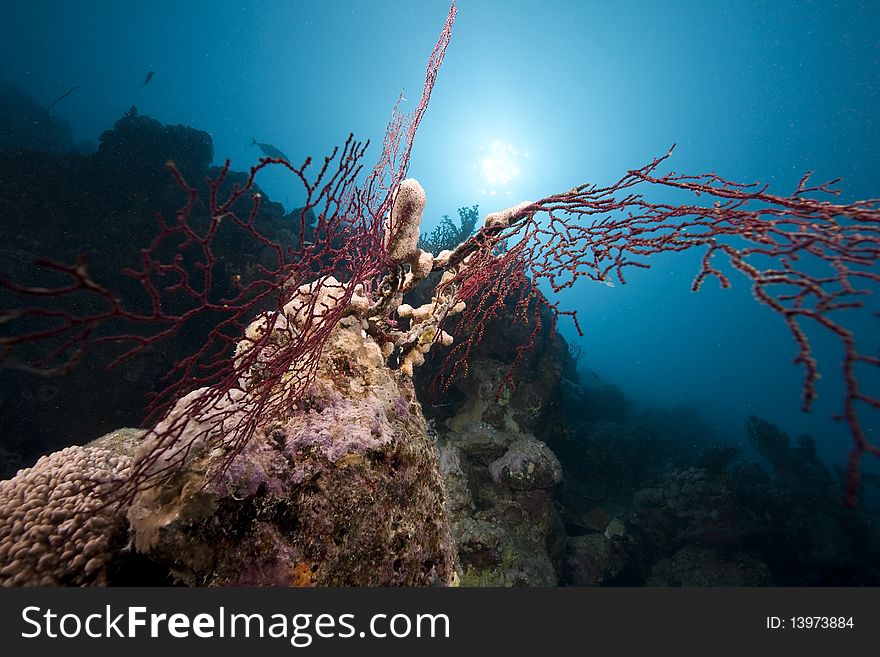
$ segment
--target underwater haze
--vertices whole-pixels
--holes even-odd
[[[807,170],[817,183],[839,178],[837,203],[880,198],[880,3],[854,1],[728,1],[460,0],[450,43],[413,150],[408,175],[417,179],[428,193],[423,235],[460,208],[478,205],[480,215],[567,190],[586,182],[608,185],[675,148],[661,170],[693,174],[713,172],[727,180],[766,183],[773,194],[790,196]],[[349,135],[371,140],[367,167],[378,157],[392,109],[402,94],[401,110],[413,111],[423,90],[426,63],[449,8],[448,0],[305,0],[146,2],[7,2],[0,30],[0,82],[19,89],[69,124],[79,152],[95,151],[101,134],[134,106],[139,115],[206,131],[212,138],[214,165],[230,160],[234,171],[246,171],[264,156],[283,153],[294,164],[326,155]],[[804,369],[794,362],[798,348],[782,318],[753,298],[750,281],[728,265],[729,290],[708,279],[699,292],[690,291],[703,253],[662,253],[645,260],[648,269],[628,269],[626,282],[583,280],[556,296],[562,309],[576,311],[583,336],[568,317],[560,317],[558,329],[577,354],[581,386],[617,387],[632,404],[631,414],[656,410],[696,412],[718,442],[732,443],[757,460],[745,428],[750,415],[766,419],[791,436],[812,435],[822,460],[832,471],[842,467],[853,444],[848,426],[835,418],[844,400],[840,341],[814,325],[805,324],[821,374],[818,399],[809,413],[802,412]],[[288,212],[304,203],[302,185],[280,166],[259,172],[256,183]],[[880,326],[875,298],[849,320],[861,353],[880,357]],[[880,411],[859,407],[867,440],[880,444]],[[880,368],[859,366],[860,385],[869,395],[880,389]],[[673,191],[653,189],[652,203],[679,202]],[[880,474],[879,460],[867,454],[862,461],[863,472]]]

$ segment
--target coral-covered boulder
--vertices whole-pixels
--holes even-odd
[[[186,429],[205,438],[191,443],[185,466],[161,486],[140,492],[128,512],[136,549],[154,562],[165,564],[181,582],[193,585],[321,585],[369,586],[451,584],[454,576],[454,547],[447,522],[437,452],[408,379],[385,367],[378,345],[364,333],[359,319],[347,318],[336,328],[324,349],[316,377],[300,404],[305,410],[280,419],[270,427],[262,427],[233,460],[211,440],[211,432],[220,431],[240,413],[246,413],[250,399],[244,390],[230,393],[217,410],[215,427],[192,421]],[[142,458],[153,448],[149,437],[141,449]],[[174,412],[165,422],[177,421]]]
[[[503,456],[490,464],[489,469],[492,480],[497,483],[504,483],[514,489],[521,490],[548,489],[562,481],[562,468],[557,458],[545,444],[530,437],[524,437],[513,442]]]

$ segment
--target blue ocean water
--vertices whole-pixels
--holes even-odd
[[[790,194],[805,171],[814,170],[817,181],[841,177],[842,200],[880,197],[876,174],[880,149],[880,10],[874,2],[548,2],[462,0],[449,49],[413,152],[410,173],[428,190],[427,228],[460,207],[479,204],[482,213],[568,189],[581,182],[609,183],[678,144],[668,167],[685,174],[712,171],[736,181],[762,180],[779,194]],[[345,2],[268,1],[114,2],[62,3],[40,0],[6,6],[0,32],[0,79],[15,83],[46,105],[73,86],[80,86],[52,110],[73,125],[76,141],[93,141],[131,106],[165,123],[181,123],[209,131],[213,139],[216,163],[231,158],[234,169],[245,170],[261,155],[251,140],[272,144],[297,161],[326,153],[350,133],[380,142],[394,102],[402,91],[406,110],[421,93],[426,61],[449,8],[446,0]],[[607,286],[586,282],[563,295],[564,306],[578,311],[586,336],[582,337],[563,319],[561,331],[584,350],[581,364],[643,406],[696,408],[730,441],[744,441],[743,421],[751,413],[767,418],[792,435],[811,433],[828,462],[842,464],[851,443],[846,427],[831,419],[840,403],[839,348],[819,331],[809,331],[824,375],[812,414],[800,412],[802,371],[791,362],[797,351],[778,316],[753,301],[746,281],[734,274],[730,291],[709,282],[699,294],[689,292],[699,258],[696,254],[652,257],[651,269],[632,272],[626,285]],[[274,199],[295,208],[300,190],[282,171],[270,171],[258,181]],[[878,354],[877,318],[865,313],[853,321],[864,353]],[[880,440],[879,414],[866,411],[862,420],[869,439]],[[861,372],[866,390],[878,390],[877,372]],[[876,462],[866,458],[865,468],[878,471]]]

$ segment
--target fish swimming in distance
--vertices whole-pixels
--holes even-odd
[[[288,162],[291,160],[281,151],[273,145],[264,143],[256,142],[255,138],[252,138],[252,145],[257,145],[266,156],[274,158],[282,159]]]
[[[154,70],[150,70],[146,75],[145,79],[142,85],[143,86],[145,86],[153,79],[155,72]]]

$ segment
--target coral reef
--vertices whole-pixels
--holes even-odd
[[[694,458],[663,433],[629,422],[625,398],[609,385],[589,390],[572,378],[572,353],[554,332],[562,311],[540,291],[542,285],[560,293],[581,277],[608,284],[651,255],[696,250],[702,255],[693,290],[712,277],[728,288],[728,269],[744,274],[756,299],[774,311],[789,331],[803,376],[803,409],[810,410],[820,372],[803,324],[813,321],[841,345],[842,416],[854,441],[845,474],[845,502],[852,508],[858,502],[861,456],[880,453],[860,424],[861,407],[880,407],[878,398],[859,385],[860,370],[880,367],[833,311],[863,307],[877,275],[879,202],[833,203],[811,197],[838,194],[832,182],[813,186],[806,174],[789,197],[708,174],[657,173],[673,150],[605,187],[591,184],[489,213],[478,233],[436,255],[418,246],[425,191],[407,172],[415,133],[426,110],[456,14],[454,3],[430,58],[421,99],[409,118],[395,107],[378,162],[364,178],[360,174],[366,145],[351,137],[314,169],[269,156],[238,176],[225,163],[203,184],[192,184],[211,160],[211,142],[205,133],[162,125],[131,108],[88,161],[100,174],[96,215],[110,215],[115,189],[108,168],[133,149],[132,166],[153,177],[126,198],[120,216],[127,242],[149,245],[90,266],[64,232],[79,228],[77,213],[61,212],[49,242],[65,261],[43,258],[39,273],[25,263],[22,228],[45,202],[12,203],[21,210],[9,223],[11,278],[2,277],[3,364],[29,373],[63,374],[95,351],[132,382],[150,375],[151,366],[135,366],[135,357],[173,360],[149,406],[149,430],[142,439],[121,433],[100,442],[121,453],[89,447],[53,455],[3,485],[10,514],[3,531],[6,583],[111,583],[112,545],[128,536],[125,553],[188,585],[446,585],[454,583],[456,550],[463,583],[513,585],[655,583],[863,583],[877,578],[873,565],[857,573],[876,543],[867,523],[830,504],[834,481],[817,459],[811,438],[792,449],[786,435],[761,421],[750,420],[748,434],[774,473],[737,462],[724,450]],[[268,166],[282,166],[301,181],[307,201],[284,231],[286,245],[261,220],[268,205],[254,180]],[[449,410],[432,409],[440,461],[410,380],[426,364],[427,394],[452,391]],[[27,155],[0,164],[39,180],[66,168],[69,159]],[[589,398],[581,418],[560,432],[551,429],[555,394],[568,414]],[[158,232],[150,238],[142,210],[151,198],[166,210],[183,193],[185,204],[157,216]],[[182,143],[180,157],[167,165],[171,181],[156,175],[166,138]],[[649,200],[640,190],[672,190],[689,198],[679,206]],[[126,274],[118,289],[98,283],[109,266]],[[119,236],[105,230],[93,247],[115,253]],[[45,403],[64,396],[43,385],[29,396]],[[71,539],[53,546],[50,529],[57,520]],[[802,546],[801,557],[781,559],[777,544]],[[449,347],[444,363],[431,368],[430,353],[435,346]],[[676,439],[701,430],[674,419]],[[7,307],[7,296],[35,302]]]
[[[747,424],[747,433],[774,469],[771,475],[755,463],[734,459],[735,453],[730,447],[717,446],[703,451],[689,467],[667,470],[656,485],[641,489],[634,497],[634,510],[627,523],[635,540],[631,556],[641,565],[654,563],[645,581],[667,585],[837,585],[876,584],[880,579],[880,565],[875,557],[880,535],[872,528],[871,515],[855,513],[840,503],[838,483],[818,459],[808,437],[792,448],[786,435],[769,422],[752,417]]]

